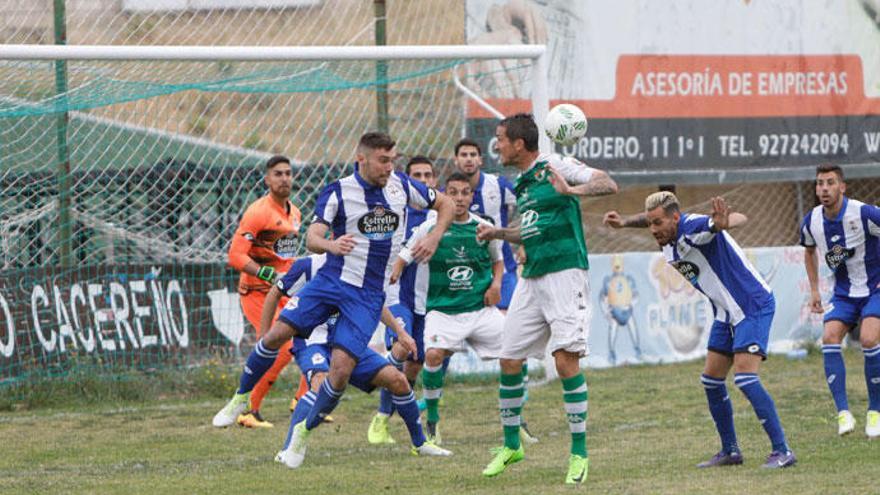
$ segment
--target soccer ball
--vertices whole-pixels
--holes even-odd
[[[548,113],[544,123],[544,129],[547,136],[553,141],[564,146],[569,146],[575,143],[586,134],[587,128],[587,119],[584,113],[577,106],[570,104],[564,103],[555,106]]]

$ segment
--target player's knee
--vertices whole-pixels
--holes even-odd
[[[421,371],[422,367],[421,363],[411,361],[407,361],[404,365],[404,372],[409,382],[415,382],[419,375]]]
[[[401,395],[408,394],[411,390],[409,382],[403,373],[395,370],[396,372],[391,375],[387,380],[386,387],[393,395]]]
[[[863,329],[860,336],[860,344],[863,349],[869,349],[877,346],[880,342],[880,333],[867,334]]]
[[[823,330],[822,343],[828,345],[833,345],[841,343],[847,331],[847,328],[836,324],[837,323],[833,321],[831,325],[826,325]]]
[[[295,335],[295,331],[293,327],[281,321],[276,321],[271,328],[262,338],[264,345],[273,349],[277,349],[281,347]]]
[[[314,392],[318,392],[322,383],[327,377],[327,373],[322,372],[320,373],[316,373],[312,375],[310,382],[310,390]]]
[[[425,363],[429,366],[434,367],[442,365],[444,357],[444,352],[441,350],[432,348],[427,351],[425,358]]]
[[[341,393],[345,389],[347,385],[349,380],[349,376],[334,376],[332,370],[325,379],[330,385],[334,390]]]
[[[409,353],[403,345],[398,341],[394,341],[396,342],[392,345],[391,352],[392,356],[398,361],[403,361],[407,359]]]
[[[502,373],[507,374],[512,374],[521,373],[523,360],[511,359],[506,359],[502,358],[499,361]]]

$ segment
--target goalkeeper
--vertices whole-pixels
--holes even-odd
[[[230,266],[241,272],[239,284],[240,301],[244,315],[254,328],[260,338],[260,320],[262,308],[267,294],[277,277],[287,271],[293,263],[297,245],[296,237],[301,224],[301,212],[289,199],[292,186],[292,171],[289,159],[276,154],[266,162],[264,181],[269,190],[268,194],[250,204],[239,223],[228,253]],[[291,359],[289,341],[277,358],[272,367],[254,388],[250,398],[249,410],[239,416],[236,421],[243,426],[255,428],[266,428],[274,426],[262,418],[259,411],[263,399],[278,376]],[[276,310],[275,317],[287,301],[285,297]]]

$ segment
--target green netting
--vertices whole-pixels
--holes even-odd
[[[368,89],[425,77],[460,65],[465,61],[429,61],[386,64],[391,70],[382,77],[377,79],[375,64],[348,64],[336,62],[288,64],[237,64],[233,62],[218,62],[206,64],[190,64],[182,75],[179,63],[127,64],[101,64],[94,62],[66,62],[70,89],[62,94],[55,95],[56,71],[55,62],[42,63],[7,61],[0,64],[1,95],[10,95],[0,100],[0,119],[85,110],[189,91],[212,93],[224,92],[274,94],[306,93]]]
[[[385,94],[388,132],[397,140],[402,162],[415,153],[434,158],[442,170],[465,129],[465,99],[452,83],[455,70],[467,85],[482,91],[514,76],[518,87],[528,85],[528,61],[506,61],[501,78],[496,66],[462,60],[284,62],[246,62],[70,61],[66,63],[0,60],[0,386],[61,378],[77,381],[85,376],[113,377],[122,369],[148,370],[199,365],[209,360],[239,361],[255,338],[239,307],[236,273],[226,265],[229,242],[246,205],[265,193],[262,165],[272,154],[287,154],[294,163],[293,201],[309,220],[316,192],[326,183],[350,172],[358,136],[378,127],[380,102]],[[373,0],[324,0],[309,8],[175,10],[144,12],[116,0],[66,2],[67,44],[150,45],[374,45],[376,14]],[[387,44],[464,44],[464,2],[387,0],[385,17]],[[54,43],[53,14],[40,2],[8,2],[0,4],[0,43]],[[62,64],[66,74],[60,95],[58,76]]]
[[[54,63],[0,62],[0,378],[0,384],[28,383],[39,379],[78,378],[83,373],[113,376],[121,369],[149,370],[198,364],[213,358],[236,361],[252,343],[255,335],[239,309],[236,273],[226,265],[228,246],[240,216],[250,202],[265,193],[262,165],[274,153],[287,154],[294,163],[295,187],[291,198],[309,219],[318,189],[350,171],[357,139],[364,131],[376,129],[379,91],[386,91],[389,133],[397,139],[402,162],[412,154],[428,155],[443,169],[465,127],[465,101],[452,82],[453,70],[460,68],[466,84],[477,87],[493,73],[467,72],[468,61],[388,62],[378,80],[376,62],[254,63],[68,62],[68,92],[54,97]],[[523,80],[528,77],[528,65],[522,64]]]

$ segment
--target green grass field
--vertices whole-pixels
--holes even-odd
[[[309,454],[302,468],[290,471],[272,461],[287,429],[287,399],[275,392],[263,407],[266,417],[277,422],[275,429],[252,431],[236,428],[217,430],[210,426],[211,415],[223,405],[224,399],[206,396],[190,398],[41,408],[0,413],[0,493],[165,493],[248,494],[269,493],[397,493],[418,494],[457,493],[570,493],[574,488],[563,486],[569,439],[561,403],[561,386],[557,381],[531,389],[524,415],[542,442],[527,448],[526,459],[495,479],[483,479],[479,473],[491,457],[488,448],[500,444],[501,430],[497,412],[497,391],[493,383],[458,383],[446,389],[441,428],[444,444],[456,454],[448,459],[411,457],[403,422],[391,420],[398,445],[378,448],[366,443],[366,430],[377,399],[352,389],[334,414],[338,422],[320,427],[311,437]],[[799,362],[775,356],[764,366],[763,379],[777,403],[787,435],[800,460],[796,467],[781,471],[764,471],[759,466],[769,451],[769,443],[743,396],[729,382],[736,415],[736,424],[746,460],[745,466],[698,471],[693,465],[716,452],[718,443],[699,380],[702,365],[698,362],[652,367],[633,367],[587,372],[590,394],[588,433],[591,462],[589,482],[580,488],[591,493],[710,493],[714,495],[749,493],[799,494],[822,493],[870,494],[880,492],[875,479],[880,459],[880,441],[870,442],[864,436],[865,391],[860,352],[846,353],[851,406],[859,422],[857,432],[846,438],[837,438],[834,409],[824,382],[821,357],[814,354]]]

